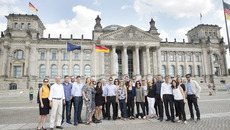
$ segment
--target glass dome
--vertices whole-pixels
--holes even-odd
[[[104,31],[115,31],[120,29],[123,28],[122,26],[118,25],[110,25],[103,28]]]

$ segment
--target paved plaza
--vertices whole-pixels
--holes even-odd
[[[124,120],[119,120],[113,121],[103,120],[102,123],[98,124],[91,123],[91,125],[87,126],[83,124],[77,126],[69,125],[65,123],[63,125],[64,129],[69,130],[75,129],[96,130],[114,129],[119,130],[127,130],[131,129],[134,130],[143,129],[147,130],[151,129],[160,130],[158,129],[167,130],[174,130],[178,129],[182,130],[186,129],[197,130],[230,130],[230,94],[227,94],[227,92],[217,92],[217,95],[212,96],[208,96],[208,93],[203,92],[199,101],[199,105],[201,113],[201,121],[197,123],[189,121],[188,124],[167,122],[166,121],[160,122],[155,119],[139,119],[123,121]],[[37,125],[38,115],[39,111],[38,110],[38,104],[34,101],[33,103],[29,103],[28,98],[28,92],[18,93],[20,92],[15,92],[15,94],[4,94],[3,95],[1,91],[0,100],[0,129],[6,129],[4,130],[14,129],[18,129],[31,130],[36,129]],[[189,112],[187,104],[186,103],[186,109],[187,119],[191,118],[190,117]],[[83,121],[85,118],[85,107],[83,107],[82,115]],[[49,128],[49,115],[48,117],[46,127]],[[73,122],[73,109],[72,112],[72,117],[71,121]],[[36,94],[35,97],[36,100]]]

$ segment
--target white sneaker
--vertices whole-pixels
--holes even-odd
[[[146,119],[146,116],[144,116],[143,119]]]
[[[141,119],[141,116],[138,116],[139,119]]]

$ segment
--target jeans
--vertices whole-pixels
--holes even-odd
[[[74,123],[82,122],[81,117],[81,113],[82,109],[83,101],[82,97],[74,97]]]
[[[144,108],[146,111],[146,115],[149,115],[149,104],[147,98],[147,96],[145,96],[145,99]]]
[[[31,102],[33,99],[33,94],[31,94],[29,96]]]
[[[66,101],[65,100],[66,104],[63,104],[62,115],[62,122],[64,122],[64,114],[65,116],[64,112],[66,108],[66,118],[67,122],[70,122],[70,111],[71,99],[70,101]]]
[[[121,115],[123,118],[127,118],[127,109],[125,99],[121,100],[119,100],[120,109],[121,111]]]
[[[190,95],[192,96],[188,95],[187,97],[189,109],[190,111],[191,118],[194,119],[194,116],[192,104],[194,105],[196,111],[197,119],[200,119],[200,112],[197,101],[197,98],[193,97],[196,95]]]

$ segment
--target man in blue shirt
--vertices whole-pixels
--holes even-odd
[[[64,82],[62,83],[60,84],[62,84],[64,88],[65,100],[65,102],[67,103],[63,104],[62,119],[62,124],[64,121],[64,114],[65,116],[64,112],[66,108],[66,120],[68,121],[65,121],[69,124],[73,124],[70,122],[70,116],[71,110],[70,112],[71,102],[72,97],[71,94],[72,85],[73,84],[69,83],[69,77],[67,74],[64,78]]]
[[[81,82],[81,77],[79,76],[77,76],[76,79],[77,82],[74,83],[72,89],[72,95],[74,99],[74,123],[75,127],[78,123],[82,123],[81,114],[83,102],[82,94],[83,88],[83,84]]]
[[[111,76],[109,79],[109,85],[107,87],[105,95],[105,101],[107,104],[106,113],[107,111],[108,120],[109,120],[111,119],[110,114],[110,107],[112,103],[113,111],[113,120],[116,120],[116,103],[117,89],[115,85],[113,83],[113,79]]]

